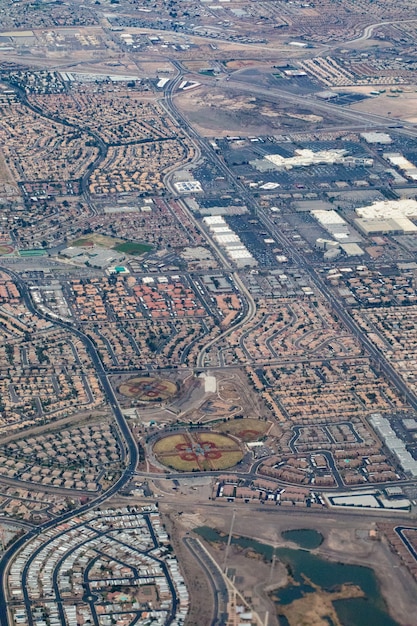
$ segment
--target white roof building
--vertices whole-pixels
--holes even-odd
[[[361,218],[370,219],[386,219],[393,218],[396,220],[403,217],[410,218],[417,218],[417,201],[413,199],[404,198],[399,200],[391,200],[379,201],[367,206],[355,209],[356,214]]]
[[[324,150],[315,152],[309,149],[300,149],[295,151],[295,156],[287,158],[277,154],[268,155],[264,158],[277,166],[286,169],[291,169],[295,167],[305,167],[320,164],[333,164],[341,161],[346,154],[346,150],[342,149],[328,150]]]
[[[412,180],[417,180],[417,167],[403,156],[401,153],[389,152],[391,153],[384,153],[383,156],[388,162],[396,167],[405,174],[406,177]]]

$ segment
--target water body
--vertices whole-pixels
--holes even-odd
[[[322,544],[324,538],[322,534],[315,530],[311,529],[297,529],[293,530],[287,530],[282,532],[281,534],[284,540],[294,542],[302,548],[310,550],[317,548]]]
[[[400,626],[387,613],[385,603],[381,595],[377,579],[371,568],[329,561],[311,553],[304,547],[306,543],[312,543],[316,548],[318,540],[323,538],[320,534],[303,528],[302,534],[298,531],[288,531],[282,535],[286,539],[297,540],[298,545],[305,544],[302,548],[297,550],[286,548],[276,548],[275,553],[278,559],[286,565],[294,583],[277,591],[275,595],[278,605],[287,605],[306,594],[316,592],[314,588],[308,581],[328,592],[338,589],[342,585],[348,583],[358,586],[363,590],[365,597],[340,600],[334,601],[334,607],[343,626],[367,626],[371,625],[386,626]],[[272,559],[273,547],[254,540],[243,537],[232,538],[232,543],[238,545],[244,549],[248,548],[264,556],[267,561]],[[201,537],[209,541],[227,542],[227,536],[222,536],[215,530],[209,527],[200,527],[195,530]],[[281,624],[287,624],[285,619]]]

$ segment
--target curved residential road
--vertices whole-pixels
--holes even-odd
[[[1,593],[5,599],[6,575],[9,564],[16,553],[28,542],[45,531],[98,506],[117,493],[132,477],[136,468],[139,457],[138,448],[119,406],[113,390],[110,384],[102,363],[90,338],[69,324],[49,317],[41,313],[35,308],[29,295],[25,284],[17,274],[9,269],[1,268],[12,277],[19,287],[26,305],[30,312],[51,322],[64,329],[70,334],[77,335],[83,342],[91,358],[105,395],[114,415],[119,431],[120,446],[122,459],[127,463],[120,477],[110,488],[88,503],[74,510],[69,511],[35,528],[19,539],[6,550],[0,560],[0,571]],[[2,602],[0,606],[0,626],[9,626],[8,613],[6,603]]]
[[[417,19],[413,19],[407,20],[384,21],[377,23],[371,24],[365,27],[361,35],[350,40],[343,42],[338,42],[336,46],[331,46],[332,48],[336,47],[345,46],[367,40],[371,38],[373,33],[374,29],[387,25],[392,25],[412,23],[417,22]]]
[[[233,277],[234,281],[246,299],[248,306],[248,310],[245,316],[236,324],[227,329],[206,344],[199,352],[197,359],[196,367],[200,368],[204,368],[204,361],[206,353],[218,342],[229,335],[232,332],[250,322],[256,313],[256,304],[251,294],[241,280],[237,273],[233,273]]]
[[[52,122],[65,126],[90,138],[94,141],[98,149],[98,155],[85,167],[85,171],[82,175],[80,184],[82,193],[85,194],[89,178],[92,174],[106,158],[108,151],[108,144],[101,138],[99,134],[92,130],[78,125],[65,119],[55,115],[39,106],[29,101],[26,93],[23,89],[13,84],[12,88],[17,92],[20,99],[25,106],[36,114]],[[92,209],[92,205],[88,198],[85,196],[86,200]],[[96,211],[93,207],[93,213]]]
[[[417,551],[415,547],[408,538],[404,535],[404,531],[410,530],[411,531],[415,531],[417,527],[407,526],[398,526],[394,528],[395,532],[400,538],[408,550],[417,562]]]

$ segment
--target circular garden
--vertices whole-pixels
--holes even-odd
[[[176,384],[169,380],[152,377],[133,377],[121,383],[118,389],[119,393],[124,396],[141,402],[164,402],[176,395],[178,389]]]
[[[0,247],[0,256],[9,254],[13,253],[14,249],[13,245],[3,244],[1,244]]]
[[[234,466],[242,459],[244,454],[238,442],[226,435],[209,432],[194,432],[190,432],[168,435],[158,440],[153,447],[153,452],[158,461],[169,468],[179,471],[205,471],[226,469]]]

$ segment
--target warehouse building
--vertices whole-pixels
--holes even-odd
[[[374,429],[381,438],[386,446],[394,456],[405,473],[411,474],[413,477],[417,477],[417,462],[408,451],[404,442],[398,438],[391,426],[389,420],[378,413],[374,413],[369,418],[370,423]]]
[[[214,241],[225,250],[226,254],[234,263],[238,267],[253,266],[257,265],[257,261],[241,241],[239,237],[229,226],[222,216],[217,215],[203,217],[203,223],[207,226]]]
[[[397,218],[379,219],[372,219],[358,218],[353,221],[357,229],[366,236],[393,234],[413,233],[417,231],[417,227],[408,217],[395,217]]]
[[[383,155],[384,159],[388,161],[392,165],[399,169],[407,178],[417,182],[417,167],[403,156],[401,153],[389,152],[391,153],[384,153]]]

